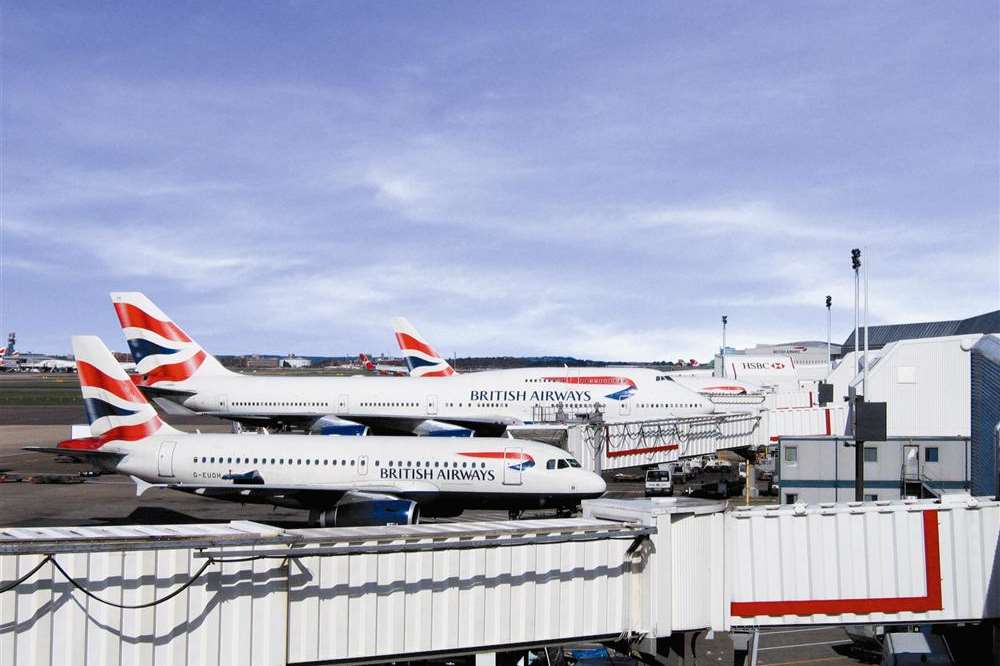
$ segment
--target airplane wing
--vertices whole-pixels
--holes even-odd
[[[22,450],[28,451],[45,453],[63,456],[87,462],[104,461],[116,461],[124,457],[124,454],[98,450],[83,450],[64,448],[32,446],[22,447]]]
[[[445,415],[429,415],[425,417],[394,417],[382,415],[356,415],[352,414],[341,417],[369,426],[374,432],[389,431],[411,432],[422,423],[428,420],[438,421],[473,430],[479,436],[502,436],[507,426],[521,423],[518,419],[508,416],[493,415],[452,417]]]
[[[351,414],[338,417],[367,426],[377,433],[392,432],[412,433],[417,426],[428,420],[440,421],[472,430],[479,436],[502,436],[508,425],[521,424],[520,420],[510,416],[492,415],[450,417],[446,414],[421,416],[391,416],[376,414]],[[203,415],[237,421],[246,426],[253,428],[275,423],[283,423],[308,428],[320,417],[302,414],[254,416],[256,415],[232,415],[223,411],[202,412]]]

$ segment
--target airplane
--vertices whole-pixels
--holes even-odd
[[[139,495],[152,488],[165,488],[222,500],[273,505],[308,510],[311,522],[324,526],[414,524],[423,516],[456,516],[468,509],[508,510],[513,519],[526,509],[554,509],[564,515],[576,508],[582,499],[601,497],[607,486],[599,476],[583,469],[568,453],[554,446],[506,437],[430,443],[413,437],[345,438],[334,444],[326,437],[294,435],[240,434],[188,434],[175,429],[163,421],[96,335],[71,338],[91,437],[63,440],[55,447],[27,447],[32,450],[72,457],[133,478]]]
[[[397,341],[410,369],[410,376],[447,376],[438,373],[442,363],[449,375],[457,374],[445,360],[436,354],[428,342],[406,318],[397,317],[392,320]],[[760,392],[760,388],[749,383],[732,380],[724,381],[711,377],[711,372],[706,370],[704,376],[690,376],[683,373],[670,373],[662,372],[656,375],[655,381],[674,381],[689,390],[705,395],[743,395]],[[476,374],[480,377],[485,377],[496,371],[487,370]],[[689,364],[692,369],[698,366],[698,361],[692,358]],[[678,364],[685,365],[682,359]]]
[[[437,436],[500,435],[508,425],[538,422],[550,411],[580,414],[600,413],[605,422],[702,415],[714,412],[714,405],[707,399],[672,382],[656,382],[657,371],[638,368],[534,368],[451,375],[429,381],[421,377],[304,377],[246,376],[226,369],[142,293],[117,291],[111,295],[124,334],[137,365],[133,381],[169,413],[179,405],[182,413],[200,413],[237,421],[244,425],[306,430],[326,434],[367,426],[375,430]]]
[[[410,372],[402,366],[394,365],[377,364],[370,359],[366,353],[359,353],[359,361],[362,368],[381,376],[409,376]]]

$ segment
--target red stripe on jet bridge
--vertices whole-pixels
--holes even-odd
[[[84,386],[104,389],[124,400],[131,402],[146,403],[145,399],[130,380],[119,380],[109,376],[88,362],[82,360],[77,362],[80,384]]]
[[[190,338],[177,326],[173,322],[160,320],[150,315],[132,304],[124,303],[115,303],[114,306],[122,327],[124,328],[131,327],[149,330],[169,340],[180,342],[191,342]]]
[[[941,577],[940,550],[937,509],[923,512],[924,552],[927,595],[915,597],[873,598],[750,602],[731,602],[731,616],[743,617],[796,615],[801,616],[822,614],[831,615],[850,613],[857,614],[915,612],[925,612],[943,609]]]
[[[827,408],[823,411],[825,412],[825,417],[826,435],[828,436],[832,434],[831,417],[830,410],[831,409]]]
[[[395,335],[398,343],[402,351],[416,350],[433,357],[439,358],[438,354],[428,345],[405,333],[396,331]]]
[[[163,381],[180,382],[189,379],[206,359],[206,353],[200,349],[195,355],[185,361],[173,364],[161,365],[142,375],[140,379],[136,380],[136,384],[140,386],[150,386]]]
[[[665,445],[633,449],[623,450],[607,451],[606,456],[609,458],[613,458],[631,455],[648,454],[675,450],[679,449],[679,445],[675,444],[668,445]]]

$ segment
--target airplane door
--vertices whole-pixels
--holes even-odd
[[[166,477],[174,477],[173,464],[173,458],[174,450],[176,446],[176,442],[169,441],[161,442],[158,452],[158,475]]]
[[[907,478],[919,478],[919,466],[920,462],[919,451],[919,446],[915,445],[906,445],[903,447],[904,455],[904,473]]]
[[[338,399],[338,413],[347,413],[349,410],[349,396],[346,394],[341,394]]]
[[[368,458],[365,454],[359,457],[358,462],[358,474],[361,476],[366,476],[368,472]]]
[[[503,485],[522,485],[522,469],[521,464],[522,460],[522,448],[518,447],[516,448],[505,448],[504,453]]]
[[[436,415],[438,412],[437,395],[428,395],[426,399],[426,413],[429,415]]]
[[[619,415],[626,416],[630,414],[631,403],[630,399],[624,399],[619,401]]]

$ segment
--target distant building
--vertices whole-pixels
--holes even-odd
[[[280,359],[278,363],[278,367],[285,368],[304,368],[312,366],[312,361],[307,358],[298,357],[293,354],[289,354],[289,356]]]
[[[930,497],[949,492],[968,490],[971,484],[970,438],[963,437],[922,438],[891,437],[886,441],[864,442],[864,500],[869,501],[890,500],[908,497]],[[855,496],[855,449],[844,445],[850,442],[844,437],[781,437],[778,443],[777,462],[780,502],[784,504],[852,501]]]
[[[273,369],[278,367],[278,357],[261,356],[257,355],[252,355],[245,358],[245,367],[251,369]]]
[[[779,344],[764,344],[745,349],[726,348],[725,353],[725,376],[735,379],[749,381],[759,385],[784,385],[797,386],[799,381],[812,381],[824,378],[828,371],[827,343],[823,341],[799,341]],[[714,376],[723,377],[723,357],[720,349],[713,362]],[[831,355],[835,357],[840,353],[840,344],[831,344]]]

